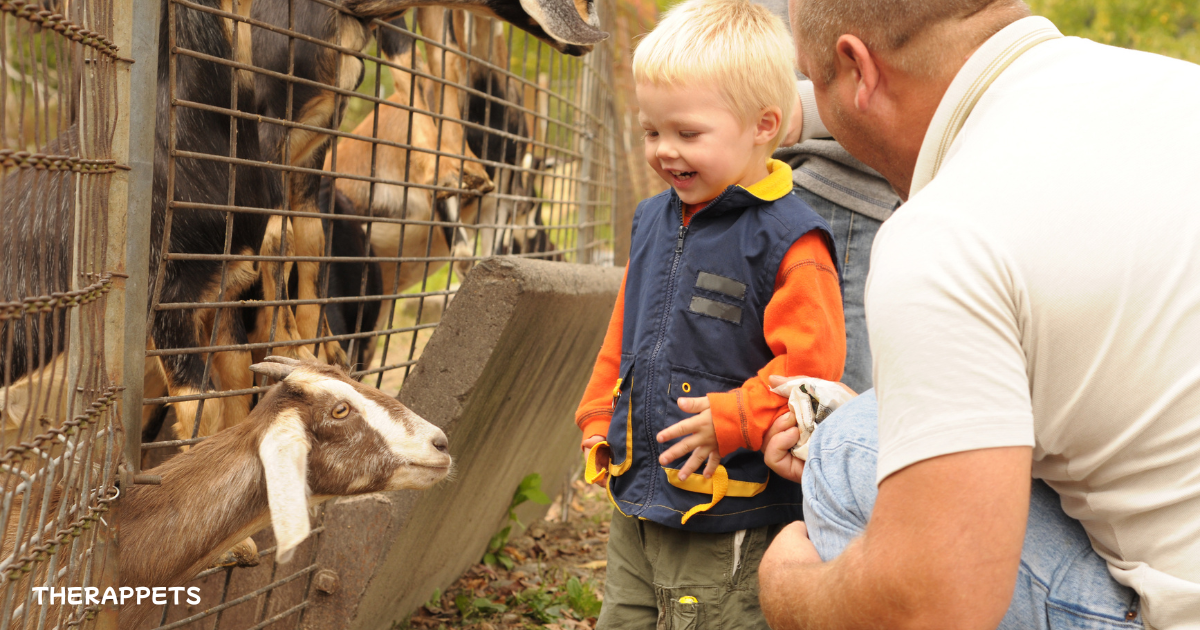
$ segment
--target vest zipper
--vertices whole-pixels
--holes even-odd
[[[658,329],[658,336],[650,360],[647,388],[653,388],[656,381],[657,359],[665,337],[665,329],[669,320],[674,299],[678,269],[682,254],[685,237],[689,226],[684,223],[682,202],[676,195],[675,199],[678,203],[679,229],[666,293],[668,297]],[[651,497],[655,494],[658,477],[658,455],[661,455],[651,424],[648,420],[644,425],[644,431],[647,441],[651,446],[650,451],[654,456],[651,461],[652,472],[649,477],[649,487],[645,503],[649,506]],[[729,187],[692,216],[695,221],[697,215],[718,203],[734,187]],[[646,412],[648,416],[653,415],[654,406],[650,404]],[[633,422],[632,410],[626,422]],[[630,404],[632,402],[632,386],[631,388]]]

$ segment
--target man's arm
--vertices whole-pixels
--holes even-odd
[[[816,105],[812,82],[805,80],[797,80],[797,99],[795,103],[783,138],[779,147],[788,147],[807,140],[817,138],[829,138],[830,134],[820,118]]]
[[[960,452],[921,461],[896,472],[882,481],[871,519],[863,535],[831,562],[821,564],[802,524],[793,524],[777,536],[760,564],[760,600],[769,625],[776,630],[881,628],[992,629],[1000,623],[1012,599],[1026,526],[1030,495],[1031,448],[1018,446]]]

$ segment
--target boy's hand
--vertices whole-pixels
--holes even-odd
[[[603,447],[597,452],[596,459],[596,465],[599,470],[607,470],[611,459],[608,447]],[[587,438],[583,441],[581,449],[586,453],[591,450],[596,445],[605,440],[605,436],[598,435]],[[602,476],[593,483],[601,488],[606,486],[606,476]]]
[[[787,412],[775,420],[764,437],[763,450],[764,461],[771,470],[785,478],[796,483],[800,482],[805,462],[790,451],[796,444],[800,437],[800,431],[794,416],[791,412]]]
[[[657,434],[657,442],[662,443],[677,438],[685,438],[660,455],[659,462],[664,466],[690,452],[691,456],[681,468],[678,476],[681,481],[704,465],[704,476],[709,479],[716,471],[720,460],[710,406],[707,397],[681,398],[677,401],[683,411],[698,413],[675,424]]]

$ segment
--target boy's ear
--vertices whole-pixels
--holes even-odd
[[[765,145],[771,142],[776,136],[784,131],[782,127],[783,124],[781,107],[776,106],[770,106],[761,111],[755,129],[755,145]]]

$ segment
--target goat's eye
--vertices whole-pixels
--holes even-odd
[[[350,408],[345,402],[339,403],[333,408],[332,412],[332,416],[337,419],[341,419],[346,417],[350,413]]]

